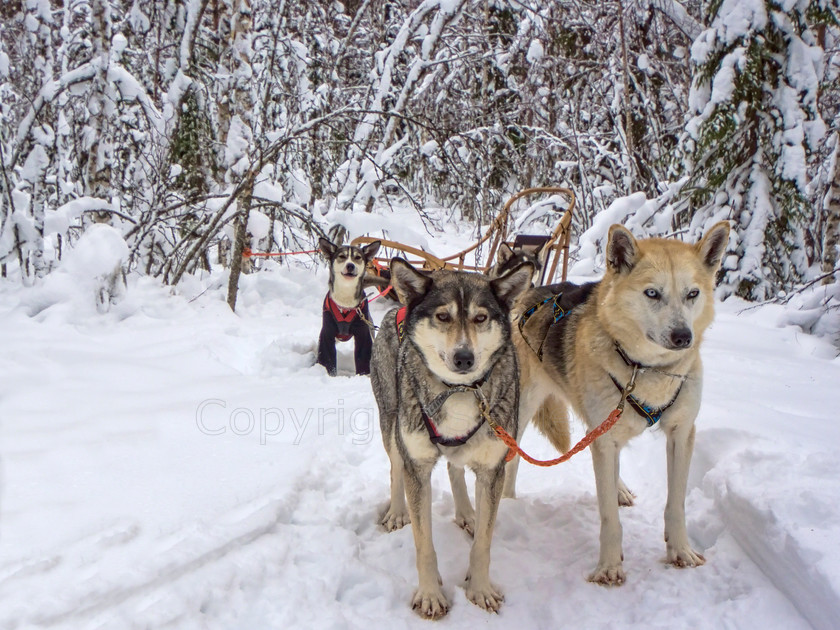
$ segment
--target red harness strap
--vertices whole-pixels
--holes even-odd
[[[401,343],[404,337],[404,330],[405,320],[407,312],[407,307],[403,306],[397,311],[395,320],[399,342]]]
[[[367,304],[367,299],[363,300],[357,307],[350,309],[344,309],[337,304],[330,296],[329,291],[325,297],[324,306],[324,310],[331,312],[340,328],[347,329],[359,314],[360,309],[364,309]],[[341,341],[347,341],[351,339],[353,335],[338,333],[335,338]],[[345,323],[345,327],[340,325]]]

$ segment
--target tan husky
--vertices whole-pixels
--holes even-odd
[[[706,560],[691,547],[686,530],[684,504],[695,433],[694,423],[701,402],[702,370],[699,349],[703,335],[713,318],[715,277],[728,241],[729,225],[723,221],[713,226],[695,246],[674,240],[650,239],[637,241],[627,229],[617,224],[610,228],[606,253],[607,270],[602,281],[579,286],[569,283],[531,289],[520,298],[518,318],[512,329],[521,368],[520,427],[530,418],[560,451],[568,450],[568,420],[535,413],[548,397],[557,396],[585,421],[589,431],[599,425],[617,405],[624,390],[628,390],[627,408],[616,425],[591,445],[601,524],[599,562],[588,580],[606,585],[618,585],[625,582],[619,504],[632,503],[632,495],[619,478],[619,451],[632,438],[658,422],[667,437],[667,498],[664,517],[667,560],[678,567],[702,565]]]

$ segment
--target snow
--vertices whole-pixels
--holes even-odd
[[[146,277],[130,278],[126,297],[102,316],[72,297],[77,280],[120,257],[119,236],[96,224],[83,235],[92,259],[50,274],[48,283],[25,289],[10,280],[0,282],[0,426],[2,497],[0,508],[0,627],[109,628],[427,627],[408,607],[417,580],[411,527],[386,535],[374,523],[388,496],[388,469],[368,378],[352,376],[352,346],[339,345],[341,377],[330,378],[313,362],[327,271],[267,261],[259,273],[243,276],[236,315],[225,306],[226,273],[187,277],[174,289]],[[638,496],[636,506],[621,510],[628,583],[609,590],[584,581],[598,555],[598,512],[588,451],[555,470],[521,465],[517,499],[502,501],[493,542],[492,578],[507,595],[498,618],[467,602],[460,584],[468,563],[469,538],[452,523],[453,504],[444,466],[433,474],[433,529],[444,587],[454,606],[443,623],[457,628],[489,623],[497,627],[694,628],[829,629],[840,616],[840,465],[837,461],[840,361],[827,343],[791,327],[777,327],[784,309],[774,306],[745,310],[747,304],[731,299],[722,305],[704,344],[705,384],[686,508],[690,537],[708,561],[698,569],[677,570],[663,564],[662,519],[666,489],[664,435],[653,429],[632,442],[623,456],[622,475]],[[442,253],[467,239],[446,225],[435,233],[434,252]],[[553,456],[550,446],[531,429],[523,445],[537,457]],[[378,322],[390,305],[379,299],[371,305]]]
[[[57,233],[64,234],[68,229],[70,225],[75,223],[84,212],[100,210],[110,210],[114,209],[111,202],[101,199],[86,196],[74,199],[53,210],[48,210],[45,219],[45,234]]]
[[[526,55],[526,60],[532,64],[538,63],[544,57],[544,49],[540,40],[535,38],[530,43]]]
[[[762,31],[767,23],[767,14],[764,0],[723,0],[712,26],[717,28],[722,41],[728,46],[753,31]]]
[[[87,278],[93,278],[113,272],[115,268],[121,265],[126,261],[129,252],[127,244],[118,230],[108,224],[92,224],[85,231],[62,261],[62,267],[66,269],[74,279]]]

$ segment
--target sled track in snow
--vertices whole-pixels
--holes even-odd
[[[828,582],[818,569],[806,561],[803,551],[791,536],[777,527],[774,517],[751,504],[746,498],[729,489],[722,496],[719,491],[716,502],[720,514],[737,543],[773,584],[791,603],[804,618],[817,630],[836,630],[840,612],[840,601],[836,592],[828,587]]]

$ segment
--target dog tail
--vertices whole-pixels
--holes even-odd
[[[537,428],[552,444],[559,453],[566,453],[570,448],[570,427],[568,409],[562,401],[553,396],[548,396],[533,417],[533,422]]]

